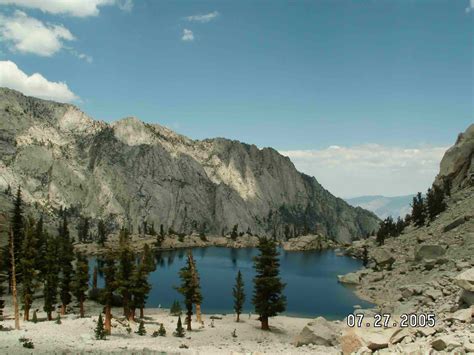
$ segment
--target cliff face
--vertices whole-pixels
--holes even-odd
[[[445,154],[440,164],[440,171],[435,181],[436,184],[441,185],[447,178],[451,183],[454,191],[470,186],[474,185],[474,124],[471,124],[464,133],[459,134],[456,142]]]
[[[162,126],[143,123],[135,118],[126,118],[110,124],[93,120],[72,105],[61,104],[24,96],[16,91],[0,88],[0,189],[21,185],[26,203],[36,203],[51,211],[67,206],[75,213],[94,218],[103,218],[111,223],[128,225],[136,230],[145,222],[187,233],[193,231],[218,234],[228,233],[236,223],[239,231],[282,237],[286,233],[295,234],[307,231],[320,233],[340,241],[349,241],[377,228],[378,220],[375,215],[360,208],[354,208],[329,193],[313,178],[298,172],[290,160],[271,148],[259,149],[255,146],[220,138],[196,141],[177,134]]]

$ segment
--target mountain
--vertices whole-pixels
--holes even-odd
[[[227,234],[237,224],[239,233],[249,231],[262,235],[283,236],[285,229],[296,235],[306,232],[317,232],[339,241],[349,241],[377,228],[378,220],[375,215],[361,208],[355,208],[330,194],[314,178],[298,172],[289,158],[281,155],[272,148],[259,149],[255,146],[221,138],[201,140],[192,140],[157,124],[148,124],[130,116],[112,123],[93,120],[75,106],[37,99],[6,88],[0,88],[0,188],[13,191],[21,184],[25,201],[53,212],[67,207],[70,214],[90,217],[93,222],[100,218],[115,226],[125,225],[136,231],[144,222],[186,233],[194,231],[215,234]]]
[[[376,195],[373,196],[363,196],[345,199],[349,204],[356,207],[358,206],[373,212],[382,219],[391,216],[396,219],[398,217],[404,217],[411,212],[411,204],[414,195],[410,195],[391,197]]]

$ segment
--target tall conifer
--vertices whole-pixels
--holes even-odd
[[[69,231],[66,215],[65,214],[59,229],[59,234],[58,238],[59,242],[59,252],[60,274],[60,285],[61,313],[62,315],[66,314],[66,309],[72,299],[71,292],[71,283],[74,270],[73,269],[72,262],[74,259],[74,251]]]
[[[236,283],[233,289],[234,305],[234,311],[236,312],[237,316],[236,322],[237,321],[238,323],[240,319],[240,315],[242,312],[243,305],[245,301],[244,284],[241,272],[239,269],[236,279]]]
[[[56,302],[57,302],[58,290],[59,277],[58,276],[60,270],[58,262],[58,245],[57,238],[52,237],[45,233],[46,246],[45,269],[43,278],[44,282],[44,310],[47,314],[47,319],[52,321],[52,311],[54,311]]]
[[[258,247],[260,254],[254,260],[254,266],[256,273],[254,280],[254,293],[252,301],[255,307],[255,312],[260,315],[261,327],[262,330],[269,330],[268,318],[276,315],[281,312],[284,312],[286,308],[286,297],[282,294],[285,284],[281,282],[279,275],[279,267],[278,252],[274,241],[264,238],[260,238]]]
[[[22,257],[19,261],[18,265],[20,271],[23,276],[21,286],[21,296],[24,312],[24,320],[27,321],[29,320],[30,309],[32,304],[35,291],[38,287],[37,278],[37,271],[36,267],[37,253],[35,235],[35,224],[34,219],[31,218],[26,225],[25,236],[23,240],[22,249],[21,253]]]
[[[72,286],[73,292],[76,298],[79,303],[80,309],[80,317],[83,318],[84,316],[84,303],[89,286],[89,273],[88,260],[82,253],[76,252],[76,268],[72,282]]]

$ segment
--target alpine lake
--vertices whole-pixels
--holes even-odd
[[[350,287],[340,284],[336,276],[359,270],[363,263],[350,257],[337,255],[334,250],[318,251],[285,251],[279,248],[280,256],[280,274],[282,281],[287,284],[283,292],[287,298],[287,309],[285,315],[313,318],[317,316],[322,316],[328,319],[342,319],[354,310],[354,306],[358,305],[363,308],[372,307],[370,303],[358,298]],[[192,251],[201,280],[201,289],[203,296],[202,311],[207,314],[226,314],[233,313],[233,300],[232,291],[237,273],[240,269],[244,280],[246,297],[243,315],[253,313],[253,306],[251,302],[253,290],[253,278],[255,274],[253,267],[253,259],[258,253],[258,249],[254,248],[233,249],[217,247],[193,248]],[[169,308],[175,300],[182,301],[182,297],[174,288],[180,284],[179,271],[186,263],[186,256],[189,249],[159,251],[156,255],[156,269],[149,276],[149,281],[152,286],[146,306],[155,308],[160,307]],[[89,258],[90,275],[96,263],[96,258]],[[99,271],[98,287],[103,287],[103,278]]]

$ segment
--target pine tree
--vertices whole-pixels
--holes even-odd
[[[10,225],[11,225],[13,242],[14,246],[15,255],[15,259],[18,264],[21,259],[21,252],[23,243],[24,235],[23,201],[22,200],[21,187],[18,187],[16,196],[11,214]],[[7,259],[8,269],[9,290],[10,294],[12,290],[12,280],[11,259],[11,255],[6,247],[5,256],[6,261]],[[21,284],[21,274],[18,269],[16,276],[16,281]]]
[[[20,328],[19,309],[18,304],[17,293],[16,262],[15,249],[14,236],[13,232],[12,227],[10,227],[9,236],[9,246],[10,256],[11,270],[11,290],[12,294],[13,304],[15,323],[15,330],[19,330]]]
[[[59,253],[60,275],[60,284],[59,282],[61,305],[61,314],[65,316],[67,307],[70,303],[72,299],[71,292],[71,285],[73,274],[73,267],[72,262],[74,259],[74,250],[70,236],[68,226],[66,215],[64,215],[62,222],[59,228],[59,234],[58,238],[59,244]]]
[[[185,331],[183,327],[182,326],[181,318],[179,315],[178,319],[176,331],[174,332],[174,336],[178,337],[182,337],[181,338],[185,336]]]
[[[425,204],[421,192],[417,192],[419,193],[413,198],[412,209],[412,219],[415,225],[419,227],[424,225],[425,223],[426,216],[425,211]]]
[[[155,263],[153,254],[149,245],[145,244],[144,246],[142,259],[145,269],[146,272],[149,273],[155,270]]]
[[[34,310],[32,318],[32,322],[35,323],[39,322],[38,321],[37,314],[37,310]]]
[[[35,233],[36,246],[37,254],[35,262],[36,269],[40,271],[39,277],[41,280],[45,271],[45,265],[44,265],[46,257],[46,242],[44,230],[44,224],[43,217],[42,215],[36,224]]]
[[[233,228],[231,234],[231,238],[234,240],[236,240],[238,236],[238,224],[235,224]]]
[[[77,228],[78,232],[78,238],[81,243],[85,243],[88,241],[89,237],[89,218],[87,217],[82,217],[79,224]]]
[[[60,313],[57,313],[57,315],[55,323],[58,324],[62,324],[61,317],[60,318]]]
[[[106,330],[105,330],[103,321],[102,314],[100,314],[98,320],[97,325],[95,329],[95,336],[96,340],[106,340]]]
[[[162,324],[161,322],[160,327],[158,333],[159,336],[166,336],[166,330],[165,330],[163,322]]]
[[[243,305],[245,301],[244,284],[241,272],[239,269],[236,279],[236,283],[233,289],[234,305],[234,311],[236,312],[237,316],[236,322],[237,321],[238,323],[240,319],[240,315],[242,312]]]
[[[107,234],[105,225],[102,219],[98,223],[98,244],[103,247],[104,246],[107,239]]]
[[[200,304],[202,300],[202,296],[200,292],[199,283],[199,278],[197,274],[191,252],[189,252],[186,265],[180,270],[179,275],[182,281],[181,286],[176,289],[184,296],[184,301],[187,312],[186,313],[186,318],[187,330],[190,331],[192,330],[191,323],[193,311],[193,304]]]
[[[131,293],[130,291],[133,287],[133,283],[132,276],[134,272],[135,264],[135,257],[129,245],[129,235],[126,229],[122,228],[119,237],[119,261],[117,277],[118,290],[122,297],[124,314],[129,320],[133,320],[133,315],[130,311],[131,301]]]
[[[97,289],[98,281],[98,268],[96,265],[93,270],[92,289]]]
[[[35,291],[38,287],[37,278],[36,262],[37,258],[37,253],[35,235],[35,223],[33,219],[30,219],[27,224],[22,246],[22,253],[21,251],[22,258],[19,262],[19,269],[23,276],[22,281],[22,290],[21,295],[24,312],[24,320],[29,321],[30,309],[32,304]]]
[[[141,320],[139,324],[139,325],[138,329],[136,333],[141,336],[142,336],[146,335],[146,331],[145,326],[143,320]]]
[[[116,272],[115,257],[112,252],[108,252],[105,256],[105,265],[103,269],[104,277],[105,284],[103,294],[103,301],[105,304],[105,329],[107,334],[110,335],[111,333],[111,319],[112,317],[111,310],[113,302],[114,293],[117,288]]]
[[[45,269],[45,273],[43,278],[44,282],[44,310],[47,314],[47,318],[50,322],[52,319],[52,311],[54,311],[54,304],[56,303],[58,294],[58,285],[59,279],[58,275],[59,271],[58,258],[58,244],[57,239],[51,236],[46,235],[46,250]]]
[[[258,247],[260,254],[254,260],[254,266],[256,273],[254,280],[254,293],[252,301],[255,307],[255,312],[260,315],[261,329],[265,330],[269,330],[268,318],[276,315],[281,312],[284,312],[286,308],[286,297],[282,294],[285,284],[281,282],[279,275],[279,267],[278,252],[274,241],[264,238],[260,238]]]
[[[435,217],[446,209],[446,204],[444,200],[444,194],[442,189],[435,185],[428,190],[426,198],[426,208],[428,216],[431,222]]]
[[[200,287],[200,279],[195,260],[194,259],[191,251],[189,251],[188,256],[191,274],[192,276],[192,280],[194,292],[193,299],[193,304],[195,304],[197,321],[200,323],[202,321],[201,318],[201,304],[203,299]]]
[[[76,256],[76,268],[73,279],[72,284],[73,292],[80,306],[80,317],[83,318],[84,316],[84,302],[86,298],[86,292],[88,291],[89,273],[88,261],[86,257],[77,251]]]
[[[131,311],[134,319],[135,313],[135,309],[138,308],[140,309],[140,318],[144,318],[143,312],[147,298],[148,298],[148,294],[151,289],[151,287],[147,279],[148,278],[147,267],[142,260],[142,262],[138,264],[132,276],[132,285],[131,294],[132,298],[131,307]]]
[[[170,309],[170,314],[174,316],[180,316],[182,313],[182,309],[180,304],[179,301],[175,300],[172,305]]]

